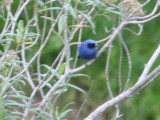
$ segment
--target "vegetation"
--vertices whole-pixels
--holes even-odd
[[[159,19],[160,13],[159,8],[160,4],[160,0],[151,1],[151,0],[71,0],[2,0],[0,3],[0,58],[0,120],[83,120],[81,119],[89,120],[119,120],[129,120],[133,119],[144,120],[160,120],[159,109],[159,102],[160,80],[159,76],[160,72],[159,59],[160,48],[159,44],[160,32],[159,26],[160,24]],[[77,49],[79,44],[88,39],[93,39],[97,41],[99,49],[96,59],[88,60],[78,59],[78,53]]]

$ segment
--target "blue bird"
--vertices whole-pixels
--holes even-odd
[[[78,58],[86,59],[87,60],[96,58],[98,48],[97,43],[97,42],[91,39],[90,39],[88,40],[87,40],[80,44],[79,49],[79,54]]]

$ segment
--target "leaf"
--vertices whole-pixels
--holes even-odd
[[[70,105],[74,105],[75,103],[76,102],[71,102],[67,104],[63,107],[63,108],[61,112],[64,112]]]
[[[20,91],[16,90],[17,91],[9,91],[8,94],[14,94],[18,93],[21,94],[25,94],[24,91]],[[8,96],[8,95],[7,94],[7,96]]]
[[[66,63],[63,63],[60,67],[58,73],[60,76],[63,75],[64,71],[65,73]],[[74,59],[72,58],[70,58],[69,61],[70,62]]]
[[[47,69],[48,71],[49,69],[52,73],[56,72],[54,71],[56,70],[51,67],[45,64],[42,64],[41,67],[43,67]]]
[[[111,7],[109,7],[106,9],[104,10],[110,12],[114,14],[121,15],[122,17],[122,13],[118,11],[115,11],[115,9]]]
[[[57,7],[49,7],[51,8],[46,8],[38,11],[36,12],[40,12],[52,10],[61,10],[63,8]]]
[[[53,74],[55,74],[56,77],[59,78],[59,74],[55,71],[56,70],[51,67],[47,65],[44,64],[40,66],[45,68]],[[41,74],[44,75],[46,74]]]
[[[65,89],[63,88],[59,90],[55,90],[57,91],[53,94],[60,94],[65,92],[69,89]]]
[[[19,103],[13,102],[15,103],[6,103],[4,106],[5,109],[12,107],[20,107],[24,108],[28,106],[27,105]]]
[[[73,75],[68,76],[73,78],[76,77],[85,77],[89,79],[90,81],[90,77],[88,75],[84,74],[71,74]]]
[[[60,67],[58,73],[60,76],[63,75],[64,72],[66,67],[66,63],[63,63]]]
[[[2,94],[6,93],[4,92],[11,88],[11,86],[13,86],[18,82],[19,78],[17,78],[13,80],[10,84],[5,87]]]
[[[7,38],[5,39],[1,39],[0,42],[4,43],[3,42],[13,41],[13,39]]]
[[[24,34],[24,37],[36,38],[37,36],[37,34],[35,33],[29,32],[31,33],[28,33]]]
[[[71,84],[68,84],[66,85],[77,90],[85,94],[87,94],[84,90],[76,86]]]
[[[65,111],[58,116],[58,119],[60,119],[66,116],[69,112],[74,111],[71,109],[69,109]]]
[[[66,23],[64,22],[66,21],[65,18],[65,14],[64,14],[60,16],[58,23],[58,33],[61,34],[64,29]]]
[[[47,120],[52,118],[52,116],[48,113],[44,111],[37,108],[34,108],[29,110],[37,114],[37,116],[41,117],[43,119],[47,119]]]
[[[78,19],[77,18],[76,14],[72,6],[70,5],[69,9],[69,13],[73,16],[74,19]]]
[[[22,20],[21,19],[18,23],[18,29],[20,33],[18,34],[23,34],[25,30],[24,25],[24,21]]]
[[[6,33],[5,36],[11,36],[9,37],[19,36],[19,34],[11,33]]]
[[[50,17],[44,16],[42,16],[40,17],[51,21],[56,21]]]
[[[13,114],[15,116],[19,116],[24,117],[24,114],[19,112],[11,112],[11,114]]]
[[[10,95],[9,97],[21,99],[22,100],[23,99],[28,100],[32,100],[30,98],[22,95]]]
[[[43,1],[39,0],[37,1],[39,6],[44,6],[45,3]]]
[[[91,18],[82,12],[80,11],[78,11],[89,23],[90,24],[92,29],[93,29],[94,32],[95,30],[95,25],[92,21]]]
[[[25,29],[29,28],[32,23],[33,22],[37,19],[36,18],[32,18],[32,19],[28,21],[26,27],[25,25]]]

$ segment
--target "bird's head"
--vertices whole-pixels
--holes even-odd
[[[93,40],[87,40],[86,43],[88,48],[92,49],[98,47],[97,42]]]
[[[94,40],[91,39],[87,40],[81,43],[79,47],[79,58],[87,59],[87,60],[96,58],[98,47],[97,46],[97,42]]]

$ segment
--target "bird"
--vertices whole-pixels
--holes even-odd
[[[78,58],[80,58],[88,60],[96,58],[97,53],[98,49],[97,41],[90,39],[88,40],[87,40],[81,43],[78,50],[79,50],[79,54]]]

